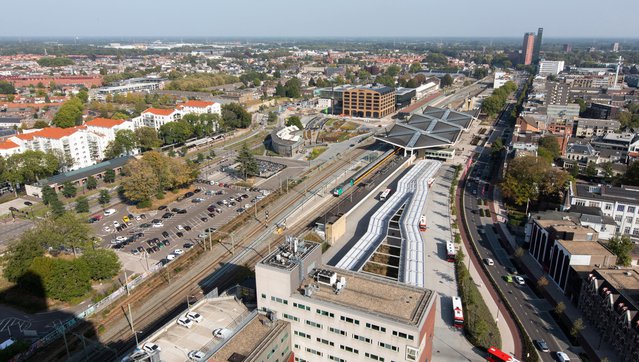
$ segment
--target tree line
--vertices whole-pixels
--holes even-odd
[[[494,117],[503,109],[505,105],[509,95],[517,89],[517,86],[514,82],[510,81],[505,83],[501,88],[495,89],[491,95],[483,100],[481,108],[482,112],[486,113],[489,117]]]

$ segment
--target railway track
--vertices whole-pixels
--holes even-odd
[[[186,297],[200,292],[207,293],[215,288],[222,290],[234,284],[237,273],[243,266],[251,267],[264,256],[265,251],[280,244],[285,236],[275,234],[275,226],[266,227],[262,221],[252,218],[249,225],[236,235],[237,244],[234,249],[238,250],[229,260],[227,252],[228,247],[220,243],[226,250],[217,247],[212,251],[189,253],[182,263],[171,265],[134,290],[131,295],[116,303],[104,318],[91,318],[92,325],[85,328],[100,326],[106,331],[101,334],[100,343],[111,348],[94,350],[82,359],[111,361],[135,346],[135,339],[130,323],[129,304],[133,315],[135,330],[144,332],[137,336],[141,340],[147,335],[146,331],[153,331],[175,317],[184,307]],[[288,193],[270,203],[271,220],[280,220],[302,198],[308,197],[306,191],[313,191],[330,177],[362,154],[364,150],[357,148],[341,159],[308,173],[305,180],[291,189]],[[305,230],[314,217],[310,216],[290,228],[287,234],[296,235]],[[170,279],[170,274],[178,269],[186,268],[192,265],[203,267],[195,273],[188,270]],[[57,352],[66,356],[64,344],[58,344]],[[220,229],[226,234],[232,226],[232,223]],[[143,305],[150,299],[156,300],[153,305]],[[88,331],[80,330],[75,334],[82,334]],[[203,258],[214,259],[205,263]],[[55,352],[46,354],[52,356]]]

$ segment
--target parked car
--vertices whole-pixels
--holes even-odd
[[[187,328],[191,328],[193,325],[193,320],[192,322],[189,318],[183,317],[182,317],[177,320],[177,324],[183,326]]]
[[[181,209],[177,207],[175,207],[171,209],[172,212],[176,212],[176,213],[180,211]]]
[[[176,229],[177,228],[179,230],[184,230],[184,227],[181,225],[177,225]]]
[[[232,335],[232,331],[230,329],[222,328],[218,328],[213,331],[213,333],[214,337],[224,339],[228,338]]]
[[[184,228],[186,231],[191,231],[191,227],[189,225],[185,225]]]
[[[185,249],[189,249],[193,247],[195,245],[191,243],[185,243],[184,245],[183,243],[183,248]]]
[[[181,209],[176,212],[179,214],[186,214],[187,212],[187,210],[185,209]]]
[[[161,347],[154,343],[148,343],[143,346],[143,349],[149,352],[157,351],[161,351]]]
[[[492,266],[494,265],[494,261],[490,258],[488,258],[484,259],[484,260],[487,265]]]
[[[184,254],[184,250],[178,248],[177,250],[176,248],[173,252],[173,254],[180,255]]]
[[[104,211],[104,215],[107,216],[108,216],[112,215],[116,213],[116,210],[114,209],[108,209]]]
[[[194,192],[188,192],[183,196],[186,198],[188,198],[194,196]]]
[[[212,233],[216,231],[218,229],[215,227],[211,227],[207,228],[203,231],[206,233]]]
[[[516,275],[515,277],[514,275],[514,280],[517,284],[521,285],[525,285],[525,281],[524,278],[518,275]]]
[[[118,227],[120,226],[120,223],[117,221],[113,221],[113,226],[117,228]]]
[[[167,219],[173,217],[174,215],[173,213],[169,212],[165,213],[162,217],[163,219]]]
[[[139,255],[139,251],[136,249],[132,249],[131,252],[133,255]]]
[[[138,252],[143,253],[145,251],[144,247],[140,246],[137,248]]]
[[[168,255],[167,255],[166,259],[170,261],[175,259],[177,256],[174,254],[170,254]]]
[[[131,222],[130,221],[130,220],[128,216],[123,216],[123,218],[122,218],[125,223]]]
[[[200,203],[204,201],[204,199],[202,198],[194,198],[193,200],[192,198],[192,203]]]
[[[154,223],[153,222],[152,227],[157,228],[163,227],[164,226],[163,222],[156,222],[158,223]]]
[[[163,210],[167,209],[167,206],[166,205],[162,205],[158,207],[158,210]]]
[[[199,313],[193,312],[188,312],[185,317],[197,323],[200,323],[203,319],[203,318]]]
[[[163,231],[162,234],[163,237],[167,238],[169,237],[169,233],[167,231]]]
[[[176,235],[176,236],[180,238],[184,236],[185,235],[181,232],[177,232]]]
[[[205,360],[205,355],[203,352],[195,350],[191,351],[187,354],[187,355],[190,360],[199,362]]]

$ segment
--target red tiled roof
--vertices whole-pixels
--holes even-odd
[[[19,145],[9,140],[7,140],[1,143],[0,144],[0,149],[10,149],[19,147]]]
[[[73,134],[79,130],[75,127],[67,128],[47,127],[38,132],[35,133],[35,136],[44,138],[55,139],[59,139]]]
[[[214,102],[203,101],[195,100],[188,100],[188,101],[182,104],[182,106],[187,107],[206,108],[204,107],[210,106],[214,104]]]
[[[103,118],[96,118],[92,120],[85,123],[86,126],[100,127],[103,128],[111,128],[115,126],[119,125],[125,122],[125,120],[119,120]]]
[[[18,134],[14,136],[22,140],[29,141],[27,140],[32,140],[37,132],[30,132],[32,133],[28,133]]]
[[[151,113],[155,115],[158,115],[167,116],[171,115],[174,111],[173,109],[166,109],[152,108],[148,108],[148,109],[141,113]]]

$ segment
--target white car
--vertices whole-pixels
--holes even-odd
[[[230,329],[222,328],[217,328],[219,329],[215,329],[213,332],[214,337],[224,339],[228,338],[232,335],[232,331]]]
[[[117,221],[113,221],[113,226],[116,228],[120,226],[120,223]]]
[[[525,281],[523,277],[516,275],[518,276],[514,276],[513,278],[517,284],[524,285],[525,285]]]
[[[184,250],[180,249],[175,249],[173,252],[173,254],[178,255],[180,255],[184,254]]]
[[[569,356],[566,353],[558,351],[556,354],[557,359],[561,362],[569,362],[570,360]]]
[[[135,218],[136,221],[140,221],[142,219],[140,215],[136,215]]]
[[[152,226],[152,227],[157,228],[163,227],[165,225],[161,222],[157,223],[153,223]]]
[[[116,236],[115,240],[116,238],[116,240],[122,242],[120,241],[124,241],[128,238],[124,236]]]
[[[189,359],[195,361],[204,361],[205,355],[203,352],[195,350],[191,351],[187,355]]]
[[[192,322],[189,318],[183,317],[182,317],[177,320],[177,324],[183,326],[187,328],[191,328],[193,325],[193,320]]]
[[[184,230],[184,227],[181,225],[177,225],[177,229],[180,230]]]
[[[143,349],[149,352],[157,351],[161,351],[161,347],[154,343],[148,343],[143,346]]]
[[[485,258],[487,259],[484,259],[486,264],[490,266],[493,266],[494,265],[494,261],[490,258]]]
[[[187,318],[197,323],[200,323],[203,319],[203,318],[199,313],[193,312],[188,312],[186,315]]]
[[[170,261],[170,260],[174,260],[177,256],[174,254],[171,254],[167,255],[166,259]]]
[[[116,213],[116,210],[114,209],[108,209],[104,211],[104,215],[107,216],[108,216],[112,215]]]

